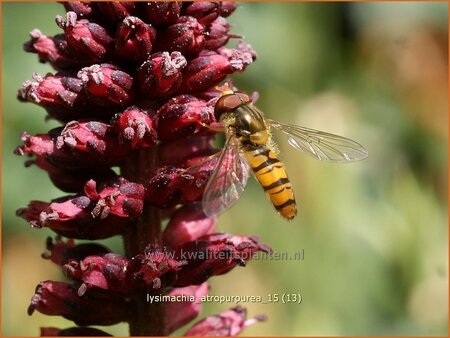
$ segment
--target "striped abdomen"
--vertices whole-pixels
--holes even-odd
[[[277,158],[275,152],[264,147],[252,148],[246,146],[244,149],[247,160],[255,174],[256,178],[264,189],[268,197],[278,212],[284,217],[290,220],[294,218],[297,212],[296,203],[291,184],[287,176],[284,165]]]

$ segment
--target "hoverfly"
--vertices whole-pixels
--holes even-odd
[[[218,159],[204,191],[202,202],[204,212],[209,218],[219,214],[236,202],[244,190],[251,169],[267,196],[279,214],[288,220],[292,220],[298,212],[292,186],[287,176],[284,164],[278,160],[276,147],[272,139],[271,131],[272,127],[287,135],[289,144],[296,149],[319,160],[334,162],[350,162],[365,159],[368,155],[367,150],[357,142],[344,137],[299,126],[279,122],[264,117],[263,113],[253,104],[249,95],[243,92],[225,89],[215,104],[214,113],[226,136],[225,146],[217,155]]]

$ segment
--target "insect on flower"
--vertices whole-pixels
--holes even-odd
[[[225,144],[222,150],[212,157],[217,162],[205,188],[202,201],[204,213],[210,217],[219,214],[232,205],[240,196],[244,190],[251,169],[278,213],[290,221],[296,216],[297,208],[292,186],[287,176],[284,164],[277,157],[277,149],[272,137],[271,131],[272,127],[287,135],[289,144],[297,150],[309,155],[318,160],[334,162],[351,162],[365,159],[368,155],[367,150],[360,144],[347,138],[309,128],[283,123],[266,118],[262,112],[253,104],[249,95],[242,92],[225,89],[215,104],[214,113],[221,126],[216,129],[225,132],[226,138]]]

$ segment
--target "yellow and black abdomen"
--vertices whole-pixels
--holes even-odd
[[[294,218],[297,212],[296,204],[292,186],[287,176],[284,164],[278,160],[274,151],[263,146],[259,147],[249,146],[248,145],[243,147],[248,162],[254,172],[256,178],[264,189],[268,197],[278,212],[284,217],[290,220]]]

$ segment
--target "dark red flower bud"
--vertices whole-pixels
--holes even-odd
[[[70,69],[85,65],[89,62],[88,58],[85,58],[71,54],[68,48],[67,42],[63,34],[60,34],[53,37],[49,37],[42,34],[40,30],[35,29],[30,32],[31,39],[24,44],[24,49],[25,51],[38,54],[40,62],[48,62],[56,69]]]
[[[247,319],[247,313],[246,309],[240,306],[238,306],[229,310],[213,316],[209,316],[193,325],[185,334],[185,336],[236,336],[244,330],[247,327],[259,321],[265,321],[266,317],[262,315],[253,318]]]
[[[163,241],[165,245],[167,245],[173,249],[175,249],[187,242],[193,241],[207,234],[209,234],[215,231],[216,220],[212,218],[208,218],[203,212],[201,203],[195,203],[186,205],[178,209],[172,216],[163,233]]]
[[[73,327],[65,329],[61,329],[53,327],[41,327],[40,332],[40,336],[91,336],[89,337],[98,336],[113,336],[103,331],[95,328],[89,327]]]
[[[176,286],[183,286],[202,283],[212,276],[223,274],[231,270],[236,266],[245,266],[246,262],[258,251],[270,251],[266,244],[260,244],[256,237],[232,236],[228,234],[212,234],[206,235],[194,241],[188,242],[180,246],[177,250],[177,256],[179,260],[187,260],[186,264],[182,266],[177,279]]]
[[[181,170],[177,176],[174,184],[177,189],[180,193],[181,203],[191,202],[200,200],[203,194],[204,189],[209,178],[216,165],[216,159],[214,159],[206,162],[194,168],[190,168]]]
[[[103,27],[95,23],[92,23],[84,19],[77,21],[77,14],[69,10],[66,14],[65,20],[62,16],[56,16],[56,22],[59,27],[63,29],[68,45],[75,51],[90,58],[91,62],[100,62],[104,60],[111,51],[114,40]]]
[[[99,239],[109,237],[121,233],[130,220],[136,219],[142,213],[144,188],[139,184],[131,183],[122,178],[105,185],[97,193],[95,182],[91,180],[85,185],[85,192],[87,196],[67,197],[61,198],[50,203],[38,201],[31,201],[27,208],[17,210],[17,215],[25,219],[35,228],[48,227],[57,233],[70,238],[89,239]]]
[[[110,125],[95,121],[73,121],[66,124],[66,125],[59,135],[55,137],[55,144],[56,150],[52,153],[48,155],[48,160],[58,167],[73,170],[77,168],[94,168],[105,167],[120,163],[127,154],[129,149],[125,144],[120,144],[118,136]]]
[[[156,35],[156,30],[150,25],[145,23],[139,18],[132,16],[128,16],[120,24],[116,34],[116,38],[115,51],[116,55],[123,59],[128,60],[141,62],[147,59],[152,50]]]
[[[219,54],[212,51],[204,51],[196,58],[190,61],[187,66],[183,71],[183,82],[179,90],[181,92],[198,92],[206,90],[218,84],[228,75],[237,72],[242,72],[247,66],[253,62],[252,55],[248,52],[243,52],[238,49],[230,49],[232,50],[222,48]]]
[[[174,252],[165,247],[163,248],[151,245],[146,248],[144,255],[140,254],[131,259],[127,267],[127,279],[130,284],[128,285],[138,288],[149,287],[156,289],[172,285],[175,281],[177,272],[184,263],[183,261],[179,261],[174,258]]]
[[[154,1],[142,3],[143,9],[142,15],[145,19],[153,25],[167,25],[172,24],[176,22],[180,15],[181,5],[179,2],[171,1]]]
[[[129,147],[124,144],[120,144],[118,137],[112,127],[103,123],[94,121],[78,122],[74,121],[65,125],[65,128],[56,128],[50,131],[49,134],[40,134],[32,136],[22,132],[22,139],[25,144],[15,149],[15,153],[19,155],[36,155],[38,159],[36,164],[47,167],[46,160],[50,165],[63,170],[61,173],[49,168],[54,174],[56,178],[61,178],[63,186],[65,184],[64,179],[66,178],[69,187],[78,182],[76,178],[71,181],[70,177],[63,177],[65,174],[70,175],[74,170],[84,169],[80,173],[80,180],[84,173],[86,176],[105,178],[113,176],[108,170],[101,172],[107,167],[120,163],[127,154]],[[45,155],[45,159],[39,158]]]
[[[91,180],[86,183],[84,191],[91,200],[97,202],[91,213],[92,217],[103,219],[109,216],[109,215],[121,218],[128,218],[132,220],[136,219],[142,212],[143,208],[144,188],[141,184],[129,182],[125,179],[120,177],[116,180],[101,185],[97,191],[97,186],[95,181]]]
[[[52,138],[49,134],[44,134],[30,135],[26,132],[22,132],[20,137],[24,144],[20,146],[15,149],[14,153],[18,155],[32,154],[37,156],[49,154],[53,152],[55,147],[54,142]]]
[[[213,21],[219,16],[220,8],[221,7],[219,2],[197,1],[199,2],[194,2],[190,4],[184,9],[183,14],[194,17],[203,25],[209,25]]]
[[[85,243],[76,245],[74,239],[68,239],[65,241],[59,236],[57,236],[55,242],[53,242],[52,238],[48,236],[46,243],[46,248],[48,251],[42,254],[42,258],[50,260],[56,264],[62,266],[70,260],[82,260],[88,256],[99,255],[104,255],[110,251],[109,249],[102,245],[95,243]]]
[[[50,60],[54,61],[59,58],[63,57],[60,52],[56,47],[54,39],[45,35],[38,29],[33,29],[29,34],[31,39],[24,43],[24,50],[28,52],[37,53],[39,57],[39,62],[46,62]]]
[[[126,275],[128,260],[120,255],[109,253],[99,256],[88,256],[82,260],[71,260],[66,264],[64,265],[63,270],[67,276],[73,279],[78,280],[83,282],[80,292],[84,293],[92,287],[118,292],[127,292],[130,286],[126,279]]]
[[[99,105],[116,105],[125,106],[132,101],[134,94],[132,89],[133,79],[129,74],[120,70],[116,66],[109,64],[96,64],[92,66],[83,68],[82,70],[78,72],[78,76],[82,81],[86,90],[90,95],[91,99]]]
[[[70,12],[75,12],[78,17],[83,18],[88,18],[92,13],[93,12],[92,5],[89,1],[78,1],[80,2],[72,1],[66,1],[62,3],[67,12],[72,11]]]
[[[160,168],[146,186],[146,199],[150,204],[160,208],[169,208],[181,203],[196,201],[200,199],[208,179],[214,167],[213,161],[208,161],[204,166],[200,166],[194,171],[190,172],[189,170],[177,168],[172,166],[168,166]]]
[[[21,217],[31,224],[33,227],[37,226],[37,220],[39,219],[39,215],[49,207],[50,203],[41,201],[30,201],[27,207],[28,208],[21,208],[16,211],[17,216]]]
[[[250,63],[256,60],[257,56],[256,52],[254,50],[250,44],[247,44],[241,41],[240,41],[236,47],[236,48],[232,49],[224,48],[219,49],[218,52],[223,55],[228,57],[231,61],[235,61],[241,59],[245,66]],[[249,60],[249,56],[251,57],[251,61]]]
[[[102,139],[109,134],[107,132],[111,133],[109,125],[99,122],[90,121],[88,122],[84,122],[72,121],[66,125],[56,140],[56,147],[59,149],[66,147],[81,152],[94,151],[98,153],[104,153],[106,149],[106,141]]]
[[[132,106],[115,116],[112,123],[114,128],[118,134],[121,142],[129,144],[129,147],[133,149],[152,147],[157,142],[156,123],[156,117],[152,114],[153,119],[149,115],[147,111],[142,109],[137,106]]]
[[[185,67],[187,63],[185,58],[178,52],[167,53],[167,52],[153,54],[146,62],[141,65],[137,71],[137,79],[139,90],[146,98],[150,99],[167,95],[175,91],[180,85],[182,80],[181,69]]]
[[[83,93],[83,84],[80,79],[67,76],[48,74],[44,77],[36,73],[32,77],[37,82],[25,81],[22,88],[19,91],[19,99],[26,101],[32,102],[46,109],[51,116],[62,121],[67,121],[71,119],[81,117],[85,115],[87,110],[86,101],[86,97]]]
[[[129,1],[121,2],[123,1],[99,1],[95,2],[96,10],[102,13],[102,15],[107,17],[108,21],[116,23],[119,22],[128,16],[134,15],[136,11],[136,3]]]
[[[218,150],[214,148],[213,141],[213,135],[207,135],[205,136],[192,136],[184,138],[174,139],[174,140],[161,143],[159,148],[160,156],[160,163],[163,165],[170,165],[179,166],[184,163],[189,159],[199,157],[208,156],[217,152]]]
[[[170,140],[196,134],[210,133],[210,130],[203,127],[215,121],[214,114],[214,107],[206,102],[190,95],[179,95],[168,100],[157,112],[159,118],[158,127],[158,135],[160,140]]]
[[[95,106],[92,101],[88,97],[84,90],[85,85],[81,79],[58,74],[54,75],[49,73],[44,77],[36,73],[32,75],[36,82],[29,81],[25,81],[18,94],[20,100],[32,102],[46,109],[49,115],[54,118],[61,121],[66,122],[87,117],[91,118],[111,118],[117,111],[121,107],[110,107],[112,106],[103,107]]]
[[[68,239],[65,243],[60,236],[57,236],[55,243],[53,241],[51,237],[47,237],[46,248],[49,252],[46,252],[41,255],[43,259],[48,259],[58,265],[63,265],[67,260],[65,254],[67,251],[75,246],[75,241],[72,239]]]
[[[40,228],[45,226],[50,228],[58,233],[64,234],[68,237],[76,237],[81,229],[80,220],[85,219],[85,224],[90,217],[88,210],[90,201],[87,197],[82,197],[80,198],[76,198],[63,202],[57,202],[49,203],[38,201],[31,201],[27,207],[28,208],[17,209],[17,215],[28,221],[32,227]],[[111,227],[108,227],[108,231],[110,231]]]
[[[235,2],[229,1],[223,1],[219,3],[221,4],[220,8],[220,15],[223,17],[227,17],[232,14],[235,10],[236,9],[236,5]]]
[[[167,296],[174,297],[194,297],[194,302],[184,301],[167,302],[165,308],[166,328],[169,334],[188,323],[198,316],[201,310],[201,301],[202,297],[208,294],[208,283],[204,283],[198,286],[191,286],[180,288],[174,288],[167,293]]]
[[[176,23],[170,26],[165,30],[158,34],[155,49],[155,51],[168,52],[177,51],[186,56],[196,55],[204,48],[205,42],[205,29],[203,25],[198,22],[195,18],[188,16],[183,16],[178,19]]]
[[[44,314],[62,316],[67,319],[74,321],[78,325],[112,325],[127,320],[128,316],[126,308],[126,301],[121,298],[116,298],[108,294],[86,294],[79,297],[77,288],[67,283],[50,281],[44,281],[39,284],[36,289],[35,294],[32,298],[31,303],[28,309],[29,316],[36,310]]]
[[[179,203],[180,199],[181,192],[179,191],[175,181],[180,173],[180,170],[175,167],[171,166],[167,166],[165,167],[159,168],[153,178],[151,179],[146,187],[146,199],[152,204],[158,207],[162,208],[166,208],[174,206]]]
[[[222,17],[218,17],[217,19],[212,22],[209,28],[209,33],[210,34],[206,35],[205,49],[213,50],[217,50],[219,48],[224,46],[228,42],[231,37],[240,37],[236,35],[231,35],[228,33],[230,28],[230,24]]]

